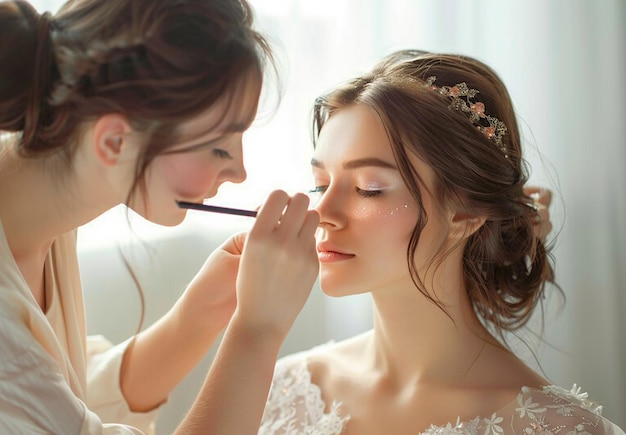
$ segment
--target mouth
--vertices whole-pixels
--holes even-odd
[[[343,261],[351,259],[355,257],[355,255],[341,251],[339,248],[334,247],[326,243],[322,243],[317,246],[318,255],[318,259],[320,263],[331,263]]]

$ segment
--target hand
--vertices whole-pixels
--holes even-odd
[[[309,198],[303,194],[297,194],[292,197],[281,191],[275,191],[269,197],[258,213],[255,224],[249,233],[243,249],[237,281],[237,296],[238,302],[236,314],[237,320],[245,325],[265,334],[277,334],[281,339],[285,336],[307,299],[318,273],[319,268],[315,244],[315,232],[319,223],[319,215],[315,210],[308,210]]]
[[[232,316],[237,303],[236,290],[236,282],[240,259],[247,234],[242,232],[232,236],[214,251],[210,255],[200,270],[189,284],[181,300],[181,304],[185,307],[182,316],[191,322],[196,328],[203,323],[208,323],[212,329],[223,329]]]
[[[550,220],[549,207],[552,200],[552,194],[549,189],[532,186],[528,186],[524,188],[525,194],[533,198],[538,215],[534,227],[536,236],[545,244],[547,236],[551,231],[553,227],[552,223]]]

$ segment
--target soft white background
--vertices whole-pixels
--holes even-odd
[[[225,186],[212,202],[254,208],[272,188],[295,191],[309,188],[310,110],[315,96],[341,81],[361,72],[382,56],[401,47],[468,54],[487,62],[499,73],[509,89],[517,109],[533,167],[532,181],[552,188],[555,195],[552,213],[556,237],[557,280],[567,294],[564,306],[557,297],[548,297],[543,343],[525,335],[540,360],[542,369],[553,382],[569,387],[575,382],[605,406],[605,415],[622,427],[626,427],[626,216],[626,86],[626,1],[614,0],[250,0],[257,11],[259,27],[270,36],[279,57],[283,82],[281,108],[273,112],[269,103],[246,137],[248,181],[240,186]],[[213,247],[233,231],[250,225],[245,218],[212,217],[193,213],[178,229],[162,229],[140,224],[139,236],[154,250],[142,276],[145,288],[149,321],[165,310]],[[80,243],[90,330],[120,340],[132,332],[138,317],[137,297],[118,263],[116,245],[111,240],[127,238],[124,220],[115,212],[82,229]],[[328,300],[316,289],[282,352],[291,352],[331,338],[340,339],[370,326],[369,301],[362,297]],[[171,398],[161,420],[160,433],[168,433],[185,410],[210,361],[210,356]],[[61,1],[32,1],[37,7],[54,11]],[[536,366],[528,351],[523,356]]]

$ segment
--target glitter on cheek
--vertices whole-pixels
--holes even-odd
[[[361,207],[354,210],[354,215],[356,218],[363,219],[367,219],[371,217],[373,213],[373,209],[372,211],[369,207]]]
[[[402,206],[389,209],[382,209],[371,207],[363,206],[355,210],[354,216],[360,219],[382,218],[384,219],[401,215],[403,212],[409,208],[408,204],[403,204]]]
[[[401,214],[403,210],[408,209],[408,204],[405,204],[401,207],[395,207],[395,208],[390,210],[386,213],[386,217],[390,217]]]

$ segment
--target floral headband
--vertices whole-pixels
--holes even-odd
[[[506,126],[503,122],[496,118],[485,114],[485,107],[483,103],[473,99],[480,92],[474,89],[470,89],[465,82],[459,83],[453,86],[443,86],[439,87],[433,84],[436,80],[436,76],[429,76],[426,81],[426,87],[434,91],[443,96],[450,98],[451,102],[448,108],[463,112],[467,114],[472,124],[489,139],[496,143],[507,157],[507,151],[502,139],[507,130]],[[489,126],[484,126],[479,123],[484,118],[489,124]]]

